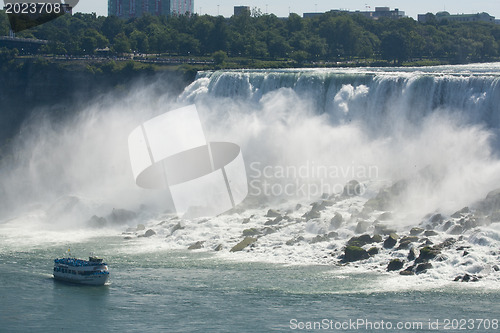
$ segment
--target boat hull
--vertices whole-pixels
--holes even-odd
[[[109,274],[104,274],[97,276],[87,277],[83,277],[75,276],[71,274],[60,273],[54,272],[53,276],[55,280],[77,284],[90,285],[98,286],[103,285],[107,282],[109,278]]]

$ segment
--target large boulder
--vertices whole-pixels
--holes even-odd
[[[150,237],[157,234],[156,233],[154,230],[150,229],[149,229],[145,232],[144,237]]]
[[[236,252],[241,251],[244,249],[257,241],[257,238],[251,237],[245,237],[244,239],[237,244],[231,248],[230,252]]]
[[[102,217],[99,217],[95,215],[93,215],[87,223],[90,227],[95,228],[102,228],[106,226],[107,225],[107,221],[106,218]]]
[[[416,242],[420,239],[416,236],[406,236],[401,239],[400,238],[398,249],[408,249],[413,242]]]
[[[274,209],[269,209],[266,215],[266,217],[277,217],[282,215],[276,210]]]
[[[348,197],[358,196],[362,194],[362,187],[360,183],[356,180],[350,180],[344,187],[343,192],[343,196]]]
[[[343,222],[343,217],[340,213],[336,212],[334,216],[330,221],[330,227],[334,229],[336,229],[340,228]]]
[[[321,242],[329,241],[330,239],[338,237],[338,233],[332,231],[332,232],[322,235],[318,235],[313,238],[312,238],[310,243],[313,244]]]
[[[352,237],[347,243],[348,246],[354,246],[361,247],[367,244],[370,244],[374,242],[374,241],[371,236],[367,234],[364,234],[358,237]]]
[[[202,248],[204,243],[206,242],[204,241],[198,241],[187,248],[189,249],[187,250],[195,250],[200,249]]]
[[[344,251],[344,256],[343,261],[346,262],[352,262],[361,260],[366,259],[368,259],[370,256],[368,252],[362,248],[355,246],[347,246]]]
[[[261,231],[255,228],[249,228],[251,229],[247,229],[243,230],[242,235],[246,237],[247,236],[256,236],[261,234]]]
[[[415,261],[415,263],[419,263],[433,259],[438,255],[440,254],[440,250],[432,247],[427,246],[423,248],[420,251],[419,255]]]
[[[429,262],[425,262],[425,263],[418,264],[415,269],[415,273],[417,274],[424,273],[429,269],[430,269],[434,266]]]
[[[410,235],[415,236],[422,234],[425,230],[423,228],[417,227],[415,227],[410,230]]]
[[[135,212],[123,209],[113,209],[111,213],[107,218],[108,221],[113,224],[124,224],[137,218],[137,214]]]
[[[424,236],[429,237],[435,236],[439,234],[436,231],[432,230],[427,230],[424,232]]]
[[[279,223],[283,220],[283,217],[280,215],[278,216],[273,220],[269,220],[265,222],[265,225],[275,225]]]
[[[393,271],[402,269],[404,262],[399,259],[394,259],[390,261],[387,267],[387,271]]]
[[[301,217],[303,217],[308,221],[312,219],[316,219],[321,217],[321,215],[320,211],[312,210],[306,213]]]
[[[178,230],[180,230],[184,229],[184,227],[180,222],[176,224],[171,230],[171,234],[172,234]]]
[[[396,245],[397,241],[399,238],[399,236],[397,234],[393,233],[391,233],[384,242],[383,244],[384,248],[388,248],[386,249],[392,248]]]

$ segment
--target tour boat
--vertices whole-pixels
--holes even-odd
[[[69,282],[88,285],[103,285],[108,281],[109,275],[107,264],[102,261],[104,260],[91,255],[88,260],[72,258],[65,258],[55,259],[53,273],[54,279]]]

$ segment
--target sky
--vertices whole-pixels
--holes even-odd
[[[428,12],[434,13],[445,10],[453,14],[486,12],[500,20],[500,0],[421,0],[417,1],[387,0],[380,0],[376,1],[368,0],[315,0],[309,1],[299,0],[195,0],[195,13],[214,15],[219,14],[228,17],[232,15],[234,6],[243,5],[260,8],[263,13],[272,13],[280,17],[288,16],[289,12],[293,12],[301,15],[305,12],[324,12],[332,9],[363,10],[374,10],[375,7],[381,6],[395,8],[405,12],[407,16],[417,19],[417,14],[424,14]],[[90,13],[94,12],[98,15],[107,16],[107,0],[81,0],[74,11]]]

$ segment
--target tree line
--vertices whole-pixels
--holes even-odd
[[[422,24],[411,18],[373,20],[358,14],[330,12],[310,18],[303,18],[293,13],[287,18],[279,18],[272,14],[266,15],[254,10],[250,13],[225,18],[221,16],[198,15],[163,17],[148,15],[133,19],[125,20],[114,16],[98,17],[94,14],[83,14],[65,15],[53,21],[20,33],[18,37],[35,38],[49,40],[48,44],[40,49],[40,53],[63,55],[92,55],[99,49],[108,49],[111,54],[119,54],[135,52],[145,54],[165,54],[173,56],[213,56],[217,62],[223,62],[226,56],[268,60],[293,60],[299,63],[329,61],[382,60],[398,63],[410,60],[437,59],[452,63],[462,63],[499,60],[500,52],[500,26],[492,23],[474,22],[464,23],[432,20],[433,15],[429,14],[428,23]],[[8,34],[8,20],[3,12],[0,16],[0,35]]]

